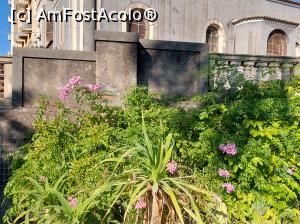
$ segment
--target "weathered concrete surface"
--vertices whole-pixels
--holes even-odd
[[[208,50],[206,44],[166,41],[138,40],[138,35],[134,33],[100,32],[95,32],[96,44],[96,76],[97,81],[107,84],[113,88],[115,92],[121,95],[132,86],[139,84],[148,86],[150,91],[173,95],[188,96],[196,95],[206,91],[205,68],[207,64],[207,54]]]
[[[34,120],[35,116],[36,109],[31,108],[6,109],[8,108],[0,110],[0,137],[1,145],[0,143],[1,151],[0,149],[1,154],[4,154],[15,151],[15,149],[24,143],[24,141],[28,140],[33,132],[33,126],[32,124]]]
[[[65,84],[70,77],[76,75],[80,75],[87,82],[95,83],[95,75],[96,69],[95,58],[95,52],[89,52],[71,51],[59,50],[20,48],[14,48],[13,63],[12,94],[12,105],[15,107],[36,105],[41,95],[46,95],[52,98],[57,97],[58,92],[57,92],[60,87]]]
[[[121,95],[132,86],[137,85],[137,47],[138,35],[134,33],[123,33],[101,32],[97,32],[94,37],[97,38],[96,45],[96,77],[97,81],[109,85],[113,89],[116,94]]]
[[[24,107],[32,106],[33,105],[37,105],[42,95],[46,95],[48,99],[52,101],[57,100],[59,88],[66,83],[67,83],[70,78],[75,75],[80,75],[85,83],[95,83],[95,73],[96,67],[95,62],[86,61],[66,60],[50,59],[28,58],[24,58],[24,68],[23,103]]]
[[[186,43],[182,42],[158,41],[141,40],[141,43],[139,48],[138,71],[139,83],[148,86],[150,91],[156,93],[161,93],[170,95],[189,96],[197,95],[207,91],[207,76],[206,72],[208,56],[207,52],[208,50],[205,44]]]

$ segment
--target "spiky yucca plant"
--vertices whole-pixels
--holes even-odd
[[[147,133],[146,126],[143,120],[144,145],[138,144],[133,148],[129,149],[125,154],[127,156],[137,157],[140,162],[138,168],[131,170],[124,171],[124,174],[130,174],[132,178],[128,178],[127,186],[122,189],[129,190],[127,208],[125,212],[124,219],[125,223],[129,222],[128,217],[129,213],[134,209],[143,209],[144,214],[143,219],[144,224],[181,223],[186,223],[186,219],[193,220],[198,224],[204,223],[197,201],[197,196],[203,196],[210,198],[217,196],[210,192],[206,189],[195,186],[189,183],[186,178],[176,175],[177,169],[176,163],[172,159],[174,147],[174,143],[172,134],[170,134],[164,139],[160,141],[158,145],[154,145],[150,140]],[[222,202],[222,213],[226,217],[226,211]],[[136,217],[136,223],[141,223],[139,220],[140,217]],[[221,217],[216,218],[220,220]]]

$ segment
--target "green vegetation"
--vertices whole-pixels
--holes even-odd
[[[133,88],[124,99],[125,107],[107,106],[103,96],[107,94],[104,88],[98,84],[85,87],[78,76],[60,91],[61,99],[70,101],[74,106],[69,108],[59,101],[55,106],[45,100],[41,101],[35,124],[36,131],[30,143],[20,148],[12,157],[13,174],[5,190],[6,197],[12,199],[12,206],[7,212],[4,218],[4,223],[24,222],[57,223],[154,223],[299,223],[300,170],[300,78],[296,77],[289,81],[271,81],[254,84],[239,77],[228,81],[230,88],[221,81],[206,95],[194,97],[193,100],[201,104],[201,108],[188,110],[167,106],[168,99],[163,97],[159,99],[148,94],[147,88],[141,87]]]

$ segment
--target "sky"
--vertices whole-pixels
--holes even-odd
[[[8,0],[0,0],[0,56],[3,55],[7,55],[10,49],[8,38],[8,34],[10,30],[10,25],[8,22],[8,17],[10,14],[10,9],[8,4]],[[296,0],[299,2],[300,2],[300,0]],[[252,0],[247,0],[250,1]]]
[[[10,9],[8,4],[8,0],[0,0],[0,56],[3,55],[7,55],[10,49],[10,47],[8,39],[8,34],[10,30],[10,25],[8,22],[8,17],[10,14]]]

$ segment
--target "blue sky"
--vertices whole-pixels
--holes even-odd
[[[8,38],[7,40],[8,33],[10,30],[10,25],[8,22],[8,17],[10,14],[10,9],[8,4],[8,0],[0,0],[0,55],[7,55],[8,51],[9,53],[10,48]],[[296,0],[299,2],[300,2],[300,0]]]
[[[10,9],[8,4],[8,0],[0,0],[0,55],[7,55],[10,49],[9,42],[7,38],[8,37],[8,33],[10,30],[10,25],[8,22],[8,17],[10,14]]]

